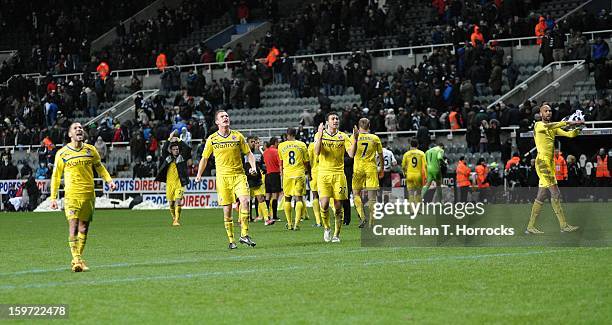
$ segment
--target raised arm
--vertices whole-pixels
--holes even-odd
[[[324,127],[324,125],[322,122],[319,126],[318,131],[315,135],[314,148],[314,152],[315,156],[318,156],[320,154],[321,150],[321,145]]]

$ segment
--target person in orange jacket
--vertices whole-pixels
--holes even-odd
[[[480,31],[480,27],[478,25],[474,25],[473,33],[471,35],[471,42],[472,46],[476,47],[477,43],[477,41],[484,45],[485,43],[484,37]]]
[[[467,200],[468,193],[471,189],[471,183],[470,179],[471,169],[467,165],[464,160],[463,155],[459,159],[456,169],[456,182],[458,190],[459,199],[456,201],[461,202],[466,202]]]
[[[273,64],[276,62],[277,58],[280,54],[280,51],[274,46],[272,46],[266,58],[266,65],[270,68],[272,68]]]
[[[160,52],[156,59],[156,67],[161,71],[159,72],[164,72],[165,68],[168,66],[166,54],[162,52]]]
[[[483,157],[478,160],[478,164],[475,169],[477,176],[477,184],[479,192],[479,200],[486,203],[488,201],[489,189],[490,185],[488,181],[488,177],[489,169]]]
[[[610,172],[608,162],[608,156],[604,148],[600,148],[600,149],[594,160],[597,164],[596,168],[595,179],[596,186],[601,187],[605,187],[609,186],[610,178]]]
[[[563,183],[567,178],[567,164],[564,158],[561,153],[558,149],[555,149],[554,151],[555,173],[555,177],[558,183],[563,184]]]
[[[102,80],[106,80],[107,77],[110,71],[110,67],[109,66],[106,62],[102,61],[101,62],[97,67],[96,70],[99,74]]]
[[[505,167],[505,171],[507,171],[514,165],[519,165],[520,163],[520,157],[519,153],[515,152],[510,160],[507,161]]]
[[[547,26],[545,18],[541,16],[540,15],[538,24],[536,24],[535,29],[535,35],[537,38],[537,45],[541,45],[542,43],[542,38],[544,37]]]

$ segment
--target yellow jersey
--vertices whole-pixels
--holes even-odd
[[[80,149],[71,148],[69,144],[63,147],[56,153],[54,166],[51,181],[51,199],[57,199],[62,176],[64,176],[64,182],[65,198],[76,199],[90,199],[95,198],[93,169],[95,168],[99,176],[107,182],[111,182],[112,178],[106,169],[102,164],[99,154],[94,146],[84,143]]]
[[[206,141],[202,157],[208,159],[212,153],[214,154],[216,167],[216,175],[223,176],[231,176],[245,174],[242,163],[242,157],[250,152],[250,149],[243,135],[239,131],[230,130],[230,132],[227,136],[223,136],[217,132],[209,136]]]
[[[555,136],[576,137],[580,132],[579,128],[569,132],[561,129],[569,124],[565,121],[549,123],[539,121],[534,124],[534,139],[537,150],[537,156],[541,159],[553,161],[554,151],[554,140]]]
[[[422,175],[426,167],[426,157],[424,152],[418,149],[412,149],[405,153],[402,160],[402,169],[405,175]]]
[[[350,138],[343,132],[339,131],[332,135],[327,132],[327,130],[324,130],[321,140],[321,149],[319,154],[318,175],[326,174],[344,173],[344,153],[349,151],[351,145]],[[317,133],[314,138],[316,139],[321,135]]]
[[[308,146],[308,150],[310,167],[311,175],[317,173],[318,171],[318,163],[319,161],[318,156],[315,155],[314,150],[314,142],[311,142]]]
[[[358,169],[371,172],[377,172],[376,154],[378,157],[382,157],[382,144],[378,136],[368,133],[361,133],[358,138],[356,151],[354,158],[354,170],[358,170]],[[350,141],[354,141],[353,135],[351,136]]]
[[[282,162],[283,172],[283,177],[292,178],[305,176],[306,172],[305,164],[308,162],[308,150],[306,144],[301,141],[295,140],[285,141],[278,145],[278,152],[279,158]]]
[[[179,184],[180,187],[180,179],[178,173],[177,167],[175,162],[173,161],[168,165],[166,181],[167,184]]]

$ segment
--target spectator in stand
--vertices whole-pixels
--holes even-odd
[[[600,36],[598,36],[595,43],[592,46],[592,59],[594,64],[605,64],[605,62],[609,53],[609,46],[605,40]]]
[[[39,165],[38,169],[37,167],[35,178],[39,180],[48,179],[50,178],[49,169],[45,163],[44,162],[40,162]]]
[[[12,180],[17,179],[18,171],[17,167],[15,167],[12,163],[10,155],[6,153],[5,152],[2,156],[2,162],[0,166],[0,179],[3,180]]]
[[[513,62],[512,56],[507,56],[506,61],[506,75],[510,89],[514,89],[516,85],[517,80],[520,74],[520,72],[517,65]]]
[[[237,17],[239,20],[240,24],[246,24],[248,20],[250,15],[250,11],[249,7],[246,2],[247,1],[241,0],[238,6],[237,11]]]
[[[192,139],[192,135],[191,134],[188,130],[187,127],[182,127],[181,130],[180,137],[179,135],[180,140],[187,144],[187,145],[191,146]]]
[[[576,157],[572,155],[567,155],[567,169],[568,173],[566,186],[571,187],[577,187],[581,185],[583,177],[581,169],[576,160]]]
[[[473,31],[470,37],[471,43],[473,47],[477,47],[478,44],[483,45],[485,44],[485,40],[482,33],[481,34],[480,28],[478,25],[474,25],[473,30]]]
[[[538,24],[535,27],[535,35],[537,38],[536,43],[537,41],[537,45],[541,45],[542,43],[542,38],[544,37],[547,27],[546,20],[542,15],[541,17],[540,15]]]
[[[540,53],[542,54],[543,60],[542,66],[545,66],[552,62],[553,62],[553,51],[555,46],[553,37],[551,34],[551,30],[546,28],[545,35],[541,38]]]
[[[595,183],[597,187],[606,187],[610,186],[610,181],[611,177],[610,170],[608,163],[609,156],[606,152],[605,148],[600,148],[598,152],[592,160],[596,164],[595,179]]]
[[[106,160],[108,153],[108,149],[105,142],[103,140],[101,136],[98,136],[96,141],[95,141],[94,145],[100,156],[100,158],[102,162],[106,162]]]

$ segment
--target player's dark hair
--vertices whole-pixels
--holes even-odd
[[[226,113],[226,111],[224,110],[218,110],[216,111],[214,117],[215,115],[215,120],[216,120],[219,114],[222,113]]]
[[[338,113],[337,113],[333,111],[328,113],[327,112],[325,119],[327,122],[329,119],[329,117],[334,115],[338,117],[339,117]]]
[[[484,158],[480,158],[479,157],[478,162],[479,165],[485,162],[485,159]]]
[[[438,146],[442,148],[444,148],[445,147],[443,143],[441,141],[439,144],[438,142]]]
[[[251,140],[255,140],[256,137],[252,135],[250,135],[246,138],[247,142]]]
[[[414,148],[418,147],[418,140],[413,138],[413,139],[410,140],[410,146]]]
[[[460,156],[459,159],[461,161],[462,161],[466,158],[464,156]]]
[[[287,130],[286,134],[289,136],[291,136],[295,137],[297,134],[297,130],[295,128],[291,127],[290,126]]]
[[[512,156],[513,157],[520,157],[519,153],[518,152],[514,152]]]
[[[270,146],[275,145],[279,144],[278,143],[278,138],[276,137],[271,137],[269,143]]]

